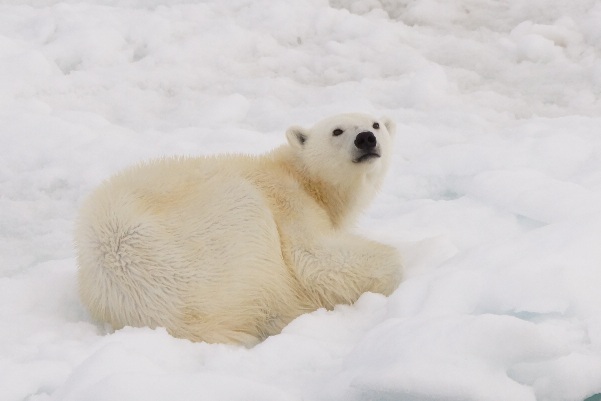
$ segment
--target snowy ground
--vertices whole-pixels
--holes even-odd
[[[506,401],[599,399],[601,391],[601,5],[597,0],[330,0],[269,0],[191,1],[125,0],[99,1],[6,0],[0,4],[0,401],[224,400],[299,400]],[[110,334],[88,318],[76,295],[72,224],[82,198],[106,177],[127,165],[158,155],[228,152],[260,153],[284,142],[283,132],[291,124],[309,124],[332,113],[358,111],[388,115],[397,121],[396,159],[383,191],[357,228],[402,249],[408,274],[399,289],[389,298],[366,293],[355,305],[300,316],[280,334],[251,349],[221,345],[196,344],[172,338],[163,330],[126,329]]]

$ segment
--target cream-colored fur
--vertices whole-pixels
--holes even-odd
[[[370,291],[388,295],[398,286],[401,274],[401,264],[396,249],[347,232],[352,220],[376,193],[389,163],[394,123],[361,114],[347,114],[329,118],[308,129],[293,127],[287,133],[289,143],[265,155],[256,157],[237,155],[191,158],[166,158],[131,168],[113,177],[93,193],[82,208],[76,231],[81,299],[96,320],[109,323],[115,328],[134,326],[164,327],[175,336],[197,341],[254,344],[270,335],[279,333],[286,324],[301,314],[322,307],[331,308],[340,303],[353,303],[363,292]],[[380,156],[357,162],[362,151],[355,144],[356,136],[363,131],[373,131]],[[345,132],[336,136],[331,133],[338,128]]]

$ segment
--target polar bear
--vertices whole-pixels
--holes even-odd
[[[367,291],[389,295],[401,280],[401,261],[396,249],[348,232],[353,220],[375,195],[389,166],[395,127],[392,120],[356,113],[328,117],[308,129],[295,126],[286,131],[288,143],[262,156],[234,155],[164,158],[133,167],[109,179],[84,202],[76,226],[79,295],[93,317],[117,329],[127,326],[164,327],[174,336],[197,341],[254,345],[268,336],[279,333],[286,324],[301,314],[321,308],[331,309],[337,304],[351,304]]]

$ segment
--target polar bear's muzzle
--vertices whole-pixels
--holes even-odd
[[[355,163],[363,163],[361,162],[372,160],[381,156],[379,147],[377,141],[376,137],[373,133],[369,131],[365,131],[358,134],[355,139],[354,144],[358,151],[357,156],[353,161]]]

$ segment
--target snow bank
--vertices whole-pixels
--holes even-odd
[[[303,400],[583,400],[601,392],[601,136],[601,6],[595,0],[545,0],[501,2],[422,0],[202,1],[115,0],[87,1],[9,1],[0,5],[0,384],[0,400]],[[230,152],[260,153],[284,142],[283,132],[291,124],[307,124],[333,113],[355,110],[388,115],[397,120],[396,158],[382,194],[360,222],[358,229],[400,248],[406,260],[407,279],[390,298],[367,293],[354,305],[302,315],[277,335],[251,349],[221,345],[196,344],[170,337],[164,330],[127,328],[113,333],[90,320],[77,298],[72,223],[82,198],[101,181],[124,166],[161,155]]]

